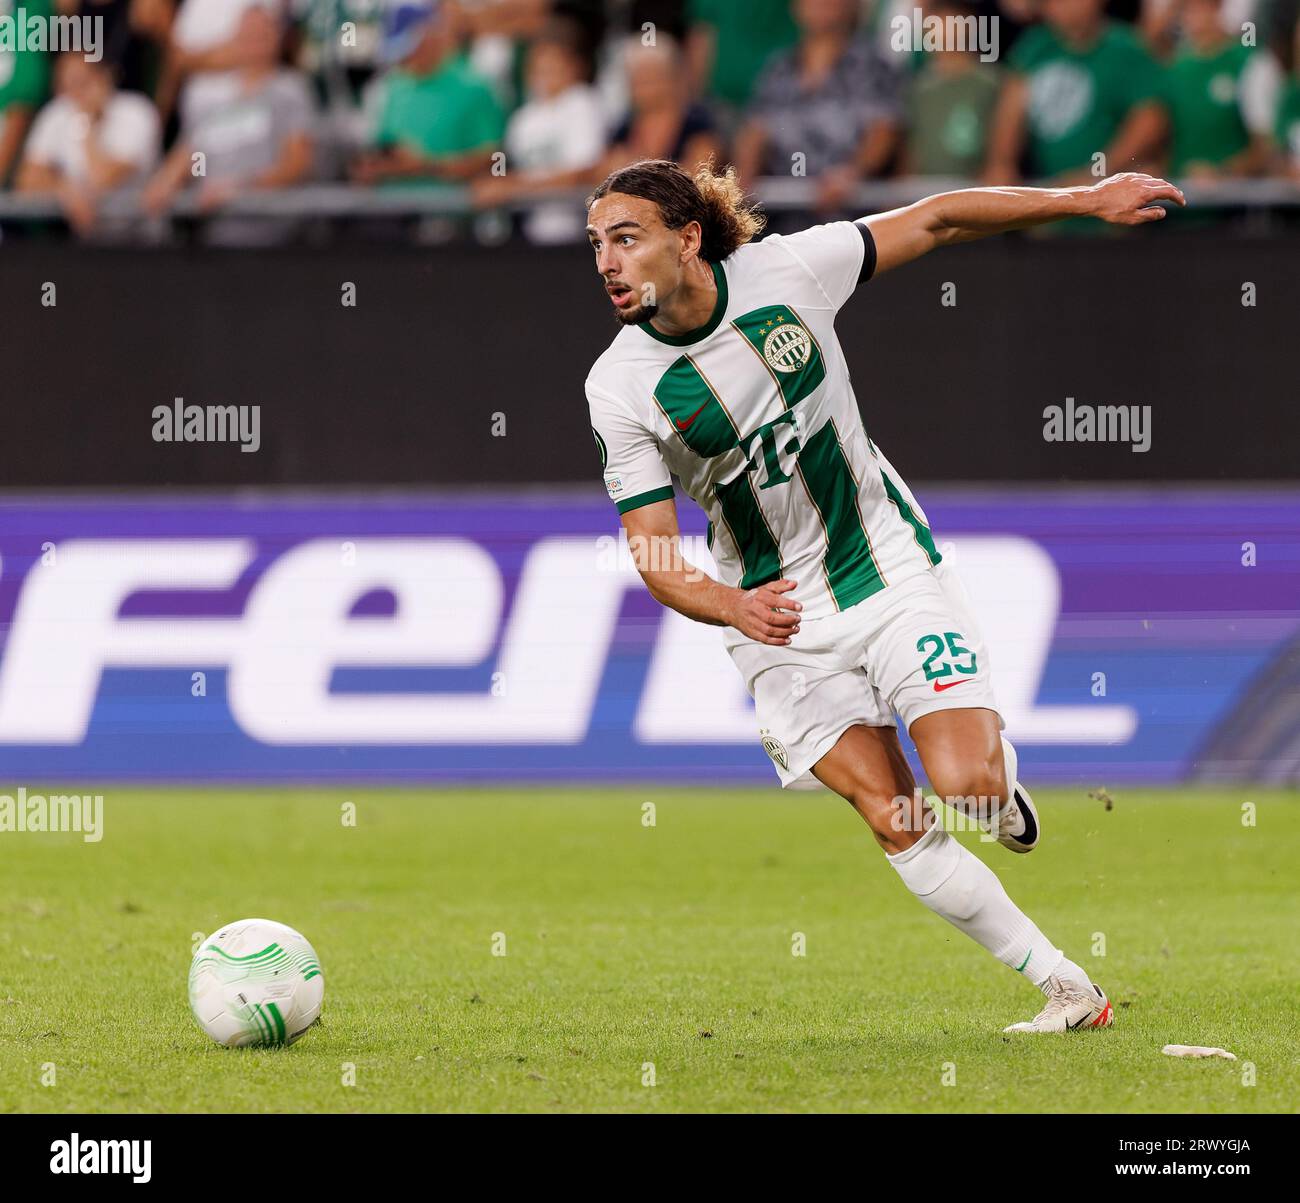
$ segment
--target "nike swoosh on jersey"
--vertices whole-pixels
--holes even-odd
[[[690,427],[699,415],[708,404],[707,400],[688,418],[684,420],[680,419],[675,420],[678,431],[685,431]]]
[[[946,684],[934,683],[934,692],[942,692],[946,690],[957,686],[961,684],[968,683],[964,680],[952,682]]]

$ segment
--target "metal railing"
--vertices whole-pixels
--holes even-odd
[[[221,207],[220,215],[285,219],[332,218],[462,217],[476,212],[468,188],[445,185],[406,185],[390,188],[341,183],[319,183],[288,189],[244,193]],[[1300,208],[1300,182],[1276,178],[1181,183],[1191,209],[1286,210]],[[861,183],[847,209],[868,214],[906,205],[931,194],[975,185],[975,181],[950,178],[908,177]],[[768,177],[758,181],[753,193],[770,212],[812,210],[815,184],[812,180]],[[55,196],[0,192],[0,221],[32,221],[59,218],[61,211]],[[103,198],[100,211],[105,219],[141,218],[138,191],[123,190]],[[523,212],[540,203],[570,203],[580,208],[589,188],[516,201],[504,207]],[[197,194],[179,195],[168,214],[176,219],[205,217]]]

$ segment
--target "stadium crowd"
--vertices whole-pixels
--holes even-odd
[[[518,211],[524,236],[542,244],[581,237],[581,215],[567,198],[634,157],[669,157],[689,166],[713,159],[733,162],[746,185],[767,176],[806,178],[816,214],[837,214],[862,180],[917,176],[988,181],[1091,181],[1108,170],[1149,169],[1186,181],[1267,176],[1300,184],[1300,0],[617,0],[0,0],[0,188],[55,198],[70,228],[92,238],[112,230],[102,202],[120,192],[140,221],[161,219],[181,193],[192,193],[212,240],[254,244],[284,236],[285,224],[226,211],[239,195],[334,180],[374,189],[457,188],[479,212]],[[20,45],[13,37],[16,20],[100,17],[96,53]],[[921,17],[944,19],[949,38],[916,44]],[[978,30],[988,36],[955,42],[951,32]]]

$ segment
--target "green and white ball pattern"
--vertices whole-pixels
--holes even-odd
[[[253,918],[230,923],[204,940],[192,960],[189,976],[189,1002],[197,1022],[214,1041],[230,1047],[290,1044],[300,1038],[320,1014],[325,981],[316,954],[309,942],[298,931],[275,921]]]

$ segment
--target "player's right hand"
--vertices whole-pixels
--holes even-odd
[[[728,624],[752,639],[769,645],[789,645],[792,636],[799,631],[801,603],[782,596],[797,587],[795,581],[783,579],[746,591],[737,591]]]

